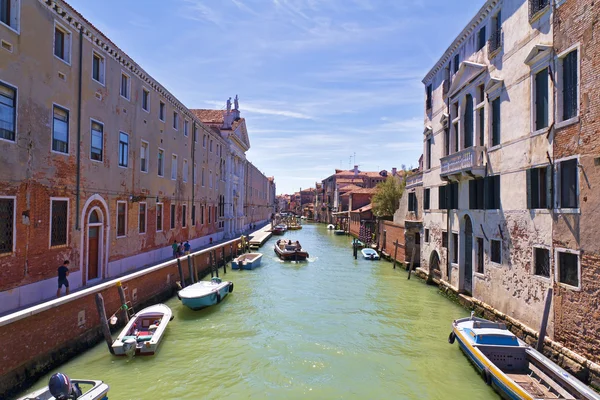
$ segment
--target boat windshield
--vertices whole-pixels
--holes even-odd
[[[513,346],[519,346],[518,339],[514,336],[504,335],[484,334],[486,335],[478,334],[480,335],[475,335],[474,340],[476,344],[490,345]]]

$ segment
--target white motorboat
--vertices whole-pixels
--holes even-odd
[[[173,318],[172,312],[170,308],[164,304],[157,304],[152,306],[148,307],[133,315],[128,323],[113,343],[112,347],[115,355],[119,356],[139,354],[140,355],[153,355],[165,333],[166,326]]]
[[[53,375],[50,379],[49,385],[45,387],[32,392],[18,399],[19,400],[54,400],[58,397],[67,395],[71,398],[81,400],[99,400],[108,399],[107,395],[110,389],[109,385],[99,380],[71,379],[62,373],[58,373]],[[61,387],[55,384],[58,379],[62,383]]]
[[[219,277],[214,277],[209,281],[200,281],[183,289],[178,292],[178,296],[182,303],[193,310],[197,310],[220,303],[227,295],[233,291],[234,284],[229,281],[222,281]]]
[[[379,260],[380,258],[379,254],[373,249],[369,248],[365,248],[360,251],[365,259],[374,260]]]

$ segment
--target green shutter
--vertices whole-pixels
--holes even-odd
[[[546,206],[549,210],[553,208],[553,176],[552,172],[553,170],[552,165],[548,165],[546,168]]]
[[[526,170],[526,182],[527,202],[527,209],[532,209],[532,190],[531,179],[532,171],[533,170],[530,169]]]

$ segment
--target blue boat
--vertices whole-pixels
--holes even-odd
[[[514,400],[565,399],[600,400],[600,396],[567,372],[523,341],[519,339],[506,328],[505,324],[474,317],[472,312],[471,317],[455,320],[452,325],[453,329],[448,339],[450,345],[456,340],[459,344],[460,348],[480,372],[485,382],[496,390],[503,398]]]
[[[232,269],[238,269],[251,270],[260,266],[261,265],[261,261],[263,254],[261,253],[248,253],[240,256],[236,258],[232,261]]]
[[[229,281],[222,281],[219,277],[214,277],[209,281],[201,281],[186,287],[178,292],[178,297],[182,302],[186,306],[193,310],[197,310],[220,303],[227,295],[233,291],[233,283]]]

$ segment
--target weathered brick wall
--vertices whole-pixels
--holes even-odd
[[[396,260],[404,263],[410,261],[410,253],[406,251],[405,234],[404,227],[389,221],[381,221],[379,228],[379,237],[380,239],[379,248],[393,259],[396,254]],[[397,254],[395,251],[395,245],[396,241],[399,244]]]
[[[579,191],[580,214],[556,214],[553,229],[553,238],[554,246],[581,251],[581,290],[574,290],[555,283],[554,309],[555,315],[555,339],[595,362],[600,362],[600,272],[600,225],[598,221],[600,206],[600,159],[600,120],[599,116],[600,92],[600,78],[597,73],[600,63],[600,39],[597,34],[600,11],[600,3],[590,0],[568,0],[555,10],[554,20],[554,45],[556,53],[559,54],[579,43],[580,71],[580,104],[579,122],[556,130],[554,134],[554,160],[579,155]],[[557,266],[556,258],[553,263]]]

